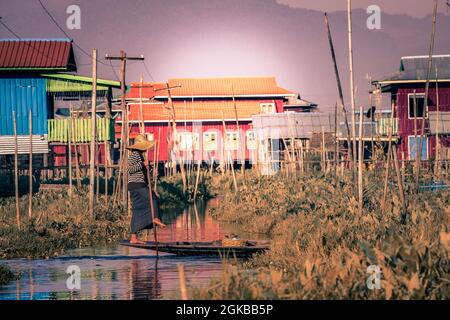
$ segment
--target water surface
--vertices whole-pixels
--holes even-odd
[[[117,243],[105,246],[93,248],[83,248],[69,251],[66,255],[54,259],[44,260],[6,260],[2,262],[11,268],[14,272],[20,273],[20,279],[0,288],[0,300],[63,299],[155,299],[178,298],[179,292],[178,263],[185,266],[187,286],[207,286],[213,277],[218,276],[223,268],[223,263],[219,258],[211,257],[180,257],[162,253],[157,257],[155,251],[121,246]],[[158,229],[158,237],[160,241],[177,241],[181,240],[202,241],[214,240],[223,238],[224,234],[235,233],[247,238],[252,237],[238,232],[235,226],[222,224],[213,219],[208,209],[216,203],[212,202],[190,207],[182,211],[169,210],[164,212],[163,220],[168,224],[168,228],[164,230]],[[69,276],[66,272],[67,268],[74,265],[81,269],[81,289],[72,291],[67,288],[66,282]],[[153,240],[153,234],[149,234],[147,240]]]

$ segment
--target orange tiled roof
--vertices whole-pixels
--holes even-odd
[[[199,101],[195,102],[174,102],[176,121],[188,121],[211,120],[222,120],[222,111],[223,113],[224,119],[235,119],[235,113],[233,103],[232,101]],[[164,104],[144,104],[143,109],[144,121],[169,121],[169,115],[168,104]],[[237,101],[236,104],[238,119],[251,119],[252,115],[259,114],[260,112],[260,102],[252,101]],[[131,112],[129,116],[129,121],[139,121],[139,104],[132,104],[130,107]]]
[[[145,99],[152,98],[159,93],[154,90],[160,89],[166,87],[165,83],[144,82],[142,86],[142,97]],[[136,98],[136,99],[140,98],[140,89],[141,85],[140,82],[132,82],[131,85],[130,90],[127,92],[126,97],[129,98]]]
[[[278,86],[275,77],[234,77],[232,78],[179,78],[169,79],[168,82],[171,87],[181,85],[181,88],[172,89],[172,96],[178,96],[232,96],[232,86],[235,95],[288,95],[294,93]],[[155,96],[167,96],[167,91],[159,91]]]

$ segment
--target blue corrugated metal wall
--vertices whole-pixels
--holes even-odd
[[[24,77],[12,75],[0,77],[0,135],[13,135],[13,130],[12,111],[16,111],[17,127],[17,131],[18,135],[29,135],[29,111],[32,107],[33,121],[33,134],[47,134],[47,121],[48,115],[47,106],[46,79],[35,77]]]

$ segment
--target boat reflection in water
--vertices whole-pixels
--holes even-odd
[[[178,298],[179,294],[179,283],[177,266],[181,263],[185,266],[186,279],[188,286],[207,286],[213,277],[217,276],[221,273],[223,266],[220,259],[212,257],[182,257],[161,253],[158,258],[155,251],[121,246],[114,244],[103,247],[75,249],[69,252],[64,256],[47,260],[7,260],[2,262],[8,266],[15,272],[20,274],[20,279],[12,282],[5,286],[0,287],[0,299],[18,300],[23,299],[108,299],[112,300]],[[165,230],[158,229],[158,236],[161,241],[178,241],[182,240],[201,241],[209,241],[222,238],[227,233],[236,232],[232,226],[225,226],[220,224],[210,216],[209,203],[196,206],[192,206],[180,212],[166,211],[162,219],[169,225]],[[79,266],[81,273],[79,290],[69,290],[66,283],[70,275],[65,272],[69,266]],[[153,234],[149,234],[147,240],[153,240]]]

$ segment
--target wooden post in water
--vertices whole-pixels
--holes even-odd
[[[96,134],[96,110],[97,88],[97,49],[93,49],[93,53],[92,80],[92,96],[91,119],[90,154],[90,172],[89,201],[89,212],[91,216],[94,216],[94,192],[95,170],[95,158],[96,152],[95,148]]]
[[[186,284],[185,272],[184,265],[180,263],[178,265],[179,281],[180,285],[181,299],[184,300],[188,300]]]
[[[30,142],[29,151],[29,204],[28,211],[29,219],[33,218],[32,217],[32,208],[33,188],[33,143],[32,139],[33,137],[32,130],[33,132],[32,117],[32,110],[30,107],[29,116],[29,138]]]
[[[18,145],[17,128],[16,115],[15,111],[12,111],[13,122],[14,138],[15,149],[14,154],[14,166],[15,188],[15,198],[16,216],[16,220],[18,229],[20,230],[21,226],[20,216],[19,199],[18,181],[19,177],[18,172]]]

